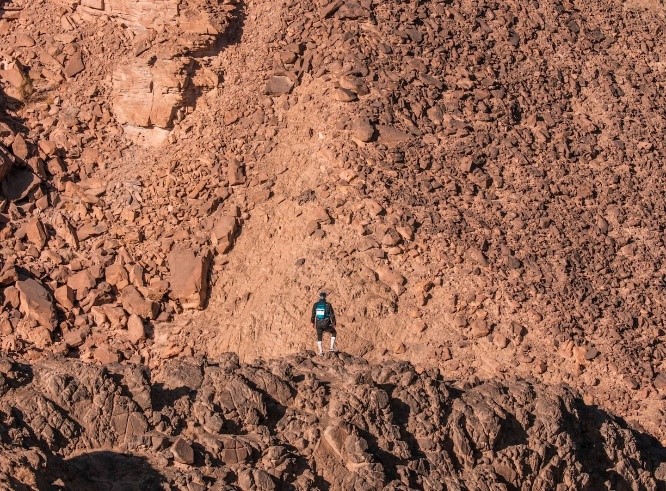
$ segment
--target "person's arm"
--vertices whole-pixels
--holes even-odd
[[[313,304],[311,318],[311,323],[313,324],[315,323],[316,309],[316,304]]]
[[[333,308],[331,304],[329,304],[330,312],[330,316],[332,324],[335,328],[336,324],[336,319],[335,314]]]

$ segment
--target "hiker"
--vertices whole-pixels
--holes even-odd
[[[330,341],[330,352],[335,352],[336,328],[336,321],[334,312],[331,304],[326,301],[326,292],[321,292],[319,296],[319,300],[314,304],[312,310],[311,321],[317,333],[317,342],[318,352],[320,356],[323,355],[322,342],[324,332],[329,332],[331,336]]]

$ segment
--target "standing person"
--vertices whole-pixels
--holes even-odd
[[[321,292],[319,296],[319,300],[313,305],[312,310],[311,321],[317,333],[317,340],[318,354],[323,356],[322,341],[324,332],[329,332],[331,336],[330,341],[330,352],[335,352],[336,328],[336,318],[331,304],[326,301],[326,292]]]

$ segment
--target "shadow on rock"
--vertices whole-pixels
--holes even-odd
[[[114,491],[142,491],[163,490],[162,484],[167,482],[166,478],[151,466],[145,458],[138,456],[107,451],[99,451],[84,454],[64,460],[53,461],[44,474],[38,477],[38,486],[39,490]]]
[[[631,427],[623,418],[609,414],[597,406],[585,404],[582,399],[576,399],[575,403],[579,419],[575,428],[571,428],[570,433],[573,437],[577,458],[590,475],[594,487],[611,485],[611,489],[624,490],[633,489],[632,484],[616,471],[616,463],[609,456],[609,451],[620,448],[634,448],[636,460],[642,462],[650,473],[654,473],[658,480],[657,489],[661,491],[666,491],[666,450],[656,438],[638,429]],[[631,439],[626,438],[630,435]]]

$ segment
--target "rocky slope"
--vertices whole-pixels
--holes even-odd
[[[575,392],[564,386],[547,388],[527,381],[504,384],[473,381],[460,385],[442,378],[437,369],[419,373],[408,362],[377,365],[344,354],[321,357],[299,354],[279,360],[240,365],[235,354],[216,359],[170,361],[154,371],[135,365],[90,366],[74,360],[48,359],[34,365],[19,364],[6,357],[0,361],[0,440],[4,454],[0,461],[0,489],[160,489],[215,490],[324,489],[487,489],[500,490],[533,489],[570,490],[631,489],[666,490],[666,456],[651,437],[628,428],[625,422],[583,402]]]
[[[0,302],[1,349],[31,364],[54,353],[97,364],[125,363],[158,369],[165,359],[237,352],[243,362],[297,352],[313,344],[308,311],[317,291],[327,289],[340,317],[340,341],[347,352],[373,360],[405,359],[422,368],[437,367],[452,378],[505,382],[524,377],[555,386],[565,382],[581,393],[586,403],[621,416],[666,444],[666,331],[664,325],[664,141],[664,2],[492,1],[189,1],[140,2],[81,0],[0,1]]]

